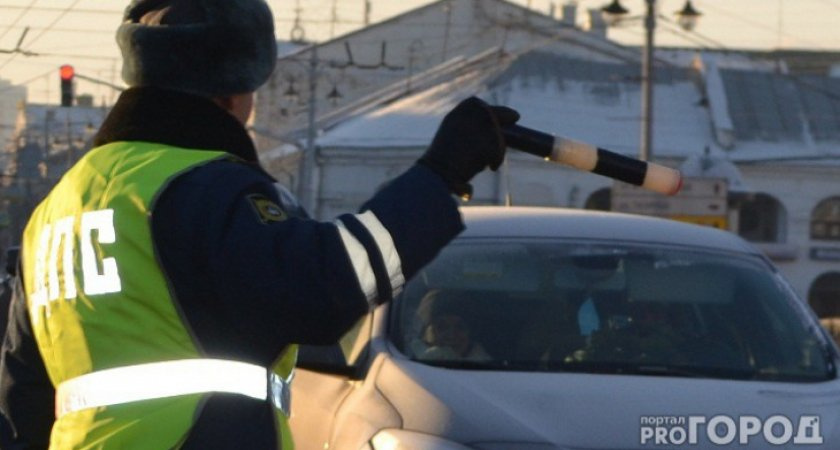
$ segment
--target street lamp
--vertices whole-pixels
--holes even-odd
[[[327,98],[333,106],[337,106],[337,105],[343,97],[342,93],[338,89],[337,84],[334,83],[331,91],[327,94]]]
[[[602,7],[602,13],[606,23],[610,25],[616,25],[629,11],[620,4],[619,0],[613,0],[609,5]]]
[[[288,86],[282,95],[284,99],[290,103],[296,103],[299,99],[299,93],[295,87],[295,79],[292,77],[290,77]]]
[[[699,18],[702,14],[693,7],[691,0],[687,0],[683,8],[679,11],[675,12],[677,16],[677,22],[684,30],[689,31],[693,30],[696,25]]]
[[[641,160],[650,160],[652,152],[653,128],[653,84],[654,80],[653,63],[654,41],[654,32],[656,24],[656,0],[645,0],[647,9],[644,21],[646,36],[643,51],[641,80],[642,84],[642,117],[641,138],[639,156]],[[694,28],[701,13],[693,7],[691,0],[687,0],[683,8],[677,12],[678,22],[681,27],[689,31]],[[620,4],[619,0],[613,0],[610,4],[602,8],[602,13],[606,22],[612,25],[619,23],[629,11]]]

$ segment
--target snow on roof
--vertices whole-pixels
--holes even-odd
[[[684,177],[719,178],[726,179],[729,192],[755,192],[745,182],[742,175],[733,162],[726,158],[725,155],[712,155],[709,153],[690,155],[678,168]]]
[[[444,115],[457,105],[459,101],[481,90],[484,74],[474,72],[455,77],[452,81],[435,86],[343,122],[322,134],[317,140],[316,145],[323,147],[362,148],[392,148],[427,146]]]
[[[587,142],[627,154],[634,154],[638,151],[640,120],[640,92],[636,75],[639,66],[601,63],[569,58],[545,52],[533,52],[519,58],[499,74],[488,74],[482,79],[467,83],[457,80],[403,99],[386,107],[347,121],[324,133],[317,142],[320,147],[366,147],[377,148],[422,147],[430,141],[442,117],[462,99],[476,94],[491,103],[507,105],[518,110],[522,116],[521,125]],[[656,87],[655,151],[662,156],[683,155],[700,151],[711,141],[706,110],[697,104],[701,96],[686,70],[660,69],[657,74],[659,81]]]
[[[702,51],[695,48],[672,48],[658,47],[656,50],[656,60],[660,61],[664,61],[680,67],[693,67],[699,57],[708,63],[711,62],[721,68],[760,71],[774,71],[779,69],[779,65],[783,63],[779,60],[767,59],[760,59],[752,54],[726,50],[720,51]]]
[[[641,113],[641,93],[638,80],[638,66],[623,64],[597,63],[535,52],[524,59],[526,70],[516,63],[507,71],[515,74],[508,83],[494,88],[495,98],[520,111],[522,125],[578,140],[626,154],[637,155],[640,141]],[[654,156],[681,156],[701,151],[710,139],[706,109],[698,105],[701,95],[687,70],[666,68],[657,70],[654,103]]]
[[[427,146],[443,116],[463,98],[475,94],[491,103],[510,106],[521,113],[521,125],[582,141],[625,154],[636,155],[639,147],[641,120],[641,93],[635,64],[598,62],[576,59],[542,51],[535,51],[520,57],[497,73],[484,73],[468,82],[458,78],[341,123],[321,134],[317,144],[321,147],[348,148],[414,148]],[[654,124],[653,157],[683,157],[701,154],[707,146],[715,153],[725,153],[715,139],[708,106],[711,100],[727,102],[724,106],[732,117],[736,142],[727,154],[732,161],[754,161],[797,158],[812,159],[840,154],[836,144],[840,138],[840,80],[823,77],[792,77],[771,72],[762,66],[755,70],[733,69],[721,69],[723,95],[707,100],[696,81],[697,73],[683,68],[657,68],[654,92]]]
[[[826,77],[810,76],[799,76],[795,77],[782,74],[739,70],[721,70],[727,96],[730,113],[735,125],[735,132],[737,139],[745,141],[840,141],[840,80]]]

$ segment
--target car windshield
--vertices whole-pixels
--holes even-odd
[[[394,303],[390,333],[395,345],[411,359],[438,366],[480,369],[683,376],[778,381],[820,381],[835,377],[830,348],[817,323],[771,266],[758,257],[731,253],[717,253],[684,248],[534,240],[501,243],[497,240],[465,239],[450,246],[410,282]]]

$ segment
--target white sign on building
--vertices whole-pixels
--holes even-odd
[[[727,180],[723,178],[684,178],[683,186],[679,193],[673,196],[665,196],[636,186],[621,182],[616,182],[612,188],[612,211],[662,217],[687,222],[711,226],[722,229],[728,229]]]

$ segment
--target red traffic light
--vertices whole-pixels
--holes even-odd
[[[73,105],[74,93],[74,78],[75,72],[73,66],[65,64],[65,65],[60,66],[60,78],[61,100],[61,105],[65,107],[69,107]]]
[[[71,65],[64,65],[60,66],[60,78],[65,81],[69,81],[73,79],[75,71],[74,72],[74,67]]]

